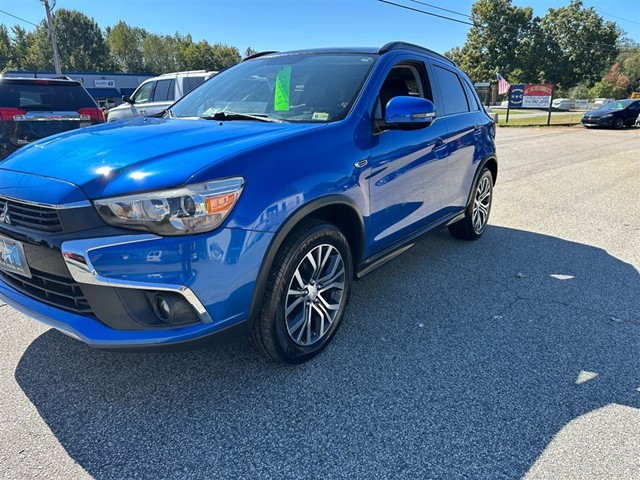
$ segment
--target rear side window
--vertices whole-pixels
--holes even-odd
[[[464,81],[463,84],[465,88],[471,111],[475,111],[480,110],[478,97],[473,88],[468,81]]]
[[[457,74],[449,70],[443,68],[436,65],[434,68],[436,78],[440,88],[445,115],[450,115],[469,112],[469,107],[466,95],[460,79]]]
[[[192,77],[185,77],[183,80],[184,92],[183,92],[185,95],[194,89],[199,85],[204,82],[204,76],[196,76]]]
[[[172,101],[174,98],[174,88],[175,80],[171,79],[172,80],[161,80],[157,82],[155,90],[153,97],[153,102],[168,101],[166,100]]]
[[[95,107],[95,103],[91,96],[79,85],[74,85],[23,83],[4,82],[0,84],[0,106],[5,107],[19,108],[26,111],[75,111],[80,108],[88,108]]]

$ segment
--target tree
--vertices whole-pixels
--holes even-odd
[[[148,34],[142,41],[142,50],[145,63],[145,67],[148,72],[153,72],[159,74],[181,70],[180,54],[178,50],[178,43],[174,37],[170,36],[162,36],[154,34]]]
[[[13,51],[11,41],[7,27],[4,24],[0,24],[0,68],[6,68],[8,69],[15,68],[15,60],[13,55]]]
[[[244,57],[242,58],[246,58],[256,54],[260,52],[250,47],[247,47],[244,53]]]
[[[108,49],[110,60],[116,71],[131,73],[146,73],[142,44],[143,40],[148,34],[144,29],[136,27],[131,27],[123,21],[120,21],[112,27],[105,28],[105,38]]]
[[[449,52],[473,81],[485,81],[495,78],[497,71],[512,81],[524,80],[534,70],[528,62],[533,42],[530,37],[533,11],[530,7],[521,8],[512,5],[511,0],[479,0],[472,6],[471,19],[473,25],[468,32],[465,44],[459,51],[453,50]]]
[[[13,63],[17,69],[31,69],[26,63],[30,41],[29,37],[30,33],[20,26],[16,25],[11,28],[12,32],[12,47]]]
[[[540,59],[540,72],[543,79],[557,84],[564,88],[570,88],[581,83],[594,84],[611,65],[618,52],[616,45],[621,33],[615,23],[606,21],[592,8],[584,8],[581,0],[572,0],[568,6],[549,10],[540,23],[545,54]]]
[[[621,45],[621,50],[612,66],[599,82],[597,82],[589,92],[591,98],[607,97],[612,98],[623,98],[628,96],[635,91],[640,91],[640,44],[633,42],[626,42]]]
[[[214,59],[212,70],[220,70],[240,62],[242,58],[239,51],[236,47],[225,44],[217,43],[212,45],[212,51]]]
[[[53,14],[53,20],[57,35],[57,40],[61,66],[64,71],[96,71],[103,70],[108,67],[107,49],[102,32],[95,21],[80,12],[74,10],[58,9]],[[27,35],[28,47],[26,57],[26,64],[35,69],[53,70],[53,54],[46,22],[43,20],[34,30]]]

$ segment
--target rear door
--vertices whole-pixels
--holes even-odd
[[[481,110],[476,98],[466,91],[463,79],[455,69],[439,62],[434,61],[430,67],[439,93],[437,108],[444,114],[443,118],[447,131],[444,137],[447,153],[447,167],[444,204],[449,213],[464,208],[470,191],[474,176],[477,158],[477,147],[482,137],[484,125],[488,120]]]

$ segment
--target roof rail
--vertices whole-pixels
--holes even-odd
[[[249,56],[243,59],[242,61],[244,61],[252,59],[271,54],[278,53],[278,51],[262,51],[264,52],[259,52]]]
[[[421,53],[425,53],[443,60],[455,66],[456,64],[452,60],[441,54],[432,50],[413,44],[405,42],[399,41],[393,41],[395,42],[390,42],[381,47],[378,51],[378,54],[383,54],[393,50],[398,50],[400,49],[416,51]]]

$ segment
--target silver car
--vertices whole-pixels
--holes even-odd
[[[108,111],[108,122],[127,119],[136,117],[153,115],[161,112],[209,78],[218,72],[200,70],[196,71],[177,72],[164,74],[147,80],[140,84],[131,97],[123,96],[124,103]]]

